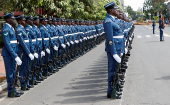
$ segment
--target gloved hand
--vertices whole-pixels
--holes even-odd
[[[86,39],[84,40],[87,40],[87,37],[85,37]]]
[[[36,53],[34,53],[35,58],[38,58],[38,54]]]
[[[84,37],[83,40],[86,40],[86,37]]]
[[[129,40],[132,41],[132,39],[133,38],[129,37]]]
[[[41,56],[45,56],[45,52],[43,51],[41,51]]]
[[[46,51],[49,55],[50,53],[50,51],[47,47]]]
[[[61,44],[61,45],[64,49],[66,46],[65,44]]]
[[[96,35],[93,36],[96,37]]]
[[[126,47],[125,49],[125,53],[126,55],[128,51]]]
[[[70,44],[71,43],[67,42],[67,45],[70,46]]]
[[[78,44],[80,42],[78,40],[74,40],[76,41],[74,42]]]
[[[120,54],[122,58],[123,54],[123,53]]]
[[[121,58],[116,54],[114,54],[113,57],[118,63],[121,63]]]
[[[82,39],[78,40],[81,42],[82,42]]]
[[[87,39],[90,39],[88,36]]]
[[[58,47],[56,46],[52,47],[54,48],[54,50],[58,51]]]
[[[17,63],[17,65],[21,65],[22,63],[21,59],[18,57],[16,57],[15,60]]]
[[[29,56],[31,60],[34,60],[34,57],[30,52]]]
[[[73,41],[70,42],[73,46],[74,42]]]

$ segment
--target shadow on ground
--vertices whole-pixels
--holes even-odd
[[[68,90],[68,89],[72,91],[64,94],[59,94],[55,96],[64,97],[64,100],[60,101],[56,101],[52,103],[57,104],[78,104],[82,103],[85,104],[90,105],[90,103],[93,103],[102,101],[106,100],[107,101],[106,95],[107,91],[107,57],[105,53],[104,55],[100,57],[101,58],[96,61],[94,61],[92,65],[91,65],[82,72],[83,73],[78,76],[81,78],[76,78],[72,79],[69,85],[71,86],[64,89]]]

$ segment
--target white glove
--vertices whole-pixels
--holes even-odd
[[[93,36],[92,37],[93,39]]]
[[[70,44],[71,43],[67,42],[67,45],[70,46]]]
[[[96,35],[93,36],[96,37]]]
[[[126,55],[128,51],[126,47],[125,49],[125,53]]]
[[[116,54],[114,54],[113,57],[118,63],[121,63],[121,58]]]
[[[82,39],[78,40],[81,42],[82,42]]]
[[[129,40],[132,41],[132,39],[133,38],[129,37]]]
[[[50,51],[47,47],[46,51],[49,55],[50,53]]]
[[[34,53],[35,58],[38,58],[38,54],[36,53]]]
[[[87,40],[87,37],[85,37],[86,39],[84,40]]]
[[[61,44],[61,45],[64,49],[66,46],[65,44]]]
[[[45,52],[43,51],[41,51],[41,56],[45,56]]]
[[[79,41],[77,40],[75,40],[75,43],[79,43]]]
[[[31,60],[34,60],[34,57],[30,52],[29,56]]]
[[[74,42],[73,41],[70,42],[73,46]]]
[[[84,37],[83,40],[86,40],[86,37]]]
[[[53,46],[54,50],[58,51],[58,47],[54,46],[54,48]]]
[[[16,57],[15,60],[17,63],[17,65],[21,65],[22,63],[21,59],[18,57]]]
[[[123,55],[123,53],[121,53],[121,58]]]
[[[90,39],[88,36],[87,39]]]

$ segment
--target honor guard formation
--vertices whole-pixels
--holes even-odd
[[[133,34],[134,28],[134,26],[132,22],[119,10],[117,4],[116,6],[115,2],[112,2],[107,4],[103,7],[106,9],[107,13],[105,19],[103,23],[105,35],[106,36],[105,47],[106,47],[105,50],[107,52],[108,64],[108,83],[107,98],[120,99],[122,94],[124,82],[125,82],[125,73],[128,66],[127,63],[130,55],[130,51],[132,48],[132,46],[131,46],[134,36],[134,32]]]
[[[4,44],[2,51],[2,55],[4,60],[7,82],[8,97],[20,97],[25,92],[22,92],[32,88],[52,74],[57,72],[63,67],[70,63],[94,48],[99,44],[105,41],[105,49],[107,53],[108,61],[108,85],[107,98],[121,98],[120,94],[122,94],[125,75],[128,59],[130,55],[130,51],[132,48],[131,44],[134,37],[134,28],[133,24],[130,19],[125,16],[118,8],[115,4],[115,2],[111,2],[104,6],[107,12],[105,20],[94,21],[66,19],[65,18],[45,17],[39,18],[38,16],[34,17],[30,16],[25,17],[23,15],[16,17],[13,16],[13,13],[9,13],[4,16],[5,22],[6,22],[1,32],[3,38]],[[19,91],[15,88],[20,86],[22,91]],[[13,28],[16,26],[15,18],[18,24],[17,27]]]

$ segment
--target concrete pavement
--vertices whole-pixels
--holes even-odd
[[[0,94],[0,105],[62,105],[170,105],[170,89],[170,69],[169,65],[170,59],[170,36],[167,29],[164,43],[159,41],[159,32],[156,32],[156,34],[152,34],[152,30],[150,30],[142,26],[136,26],[135,31],[135,36],[132,47],[131,54],[128,65],[129,65],[126,74],[126,80],[123,93],[122,99],[112,100],[106,98],[107,84],[107,58],[106,54],[104,50],[104,43],[103,43],[92,50],[85,55],[79,58],[75,61],[63,68],[57,73],[54,74],[37,86],[24,94],[24,95],[18,98],[11,98],[1,97],[7,94],[6,92]]]

